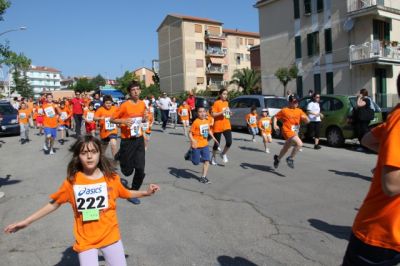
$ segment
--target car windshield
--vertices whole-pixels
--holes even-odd
[[[264,103],[266,108],[272,108],[281,109],[287,106],[288,105],[288,101],[286,99],[278,98],[264,98]]]
[[[1,104],[0,107],[0,114],[3,115],[8,115],[15,114],[17,113],[17,109],[16,111],[12,106],[7,104],[8,105],[5,105]]]

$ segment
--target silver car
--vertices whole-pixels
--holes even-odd
[[[257,107],[257,113],[261,116],[261,109],[267,108],[271,117],[272,117],[284,107],[288,106],[288,100],[284,97],[273,96],[261,95],[244,95],[235,98],[231,100],[229,105],[232,113],[233,113],[230,119],[232,127],[237,128],[243,128],[247,127],[245,116],[249,113],[252,106]]]

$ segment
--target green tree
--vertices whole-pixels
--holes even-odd
[[[159,86],[160,80],[158,75],[155,71],[154,74],[152,77],[152,79],[155,85]]]
[[[76,83],[73,88],[75,92],[76,91],[83,92],[87,92],[92,91],[96,89],[95,85],[87,78],[79,78],[76,82]]]
[[[14,86],[11,88],[12,92],[16,91],[23,97],[30,97],[34,95],[33,90],[29,83],[28,79],[26,75],[26,71],[28,70],[31,63],[31,60],[21,53],[17,54],[11,51],[8,51],[6,56],[2,62],[7,65],[10,69],[13,78]]]
[[[156,98],[161,95],[161,92],[159,86],[155,84],[153,84],[147,87],[142,87],[141,94],[141,98],[144,98],[150,95],[154,95]]]
[[[99,74],[91,80],[92,85],[93,84],[96,89],[99,89],[100,86],[105,86],[106,84],[106,80]]]
[[[260,73],[252,69],[246,68],[242,69],[239,69],[235,70],[232,79],[231,83],[236,84],[243,89],[243,93],[246,94],[256,94],[260,93],[260,85],[261,77]]]
[[[290,68],[288,67],[279,68],[275,73],[276,78],[280,81],[284,88],[283,95],[285,97],[286,97],[287,85],[291,80],[297,78],[298,73],[298,69],[296,65],[292,65]]]
[[[137,81],[137,77],[132,73],[129,71],[125,71],[124,75],[123,76],[116,79],[118,85],[116,86],[117,88],[118,89],[125,93],[128,93],[128,86],[131,82],[135,80]]]
[[[10,1],[6,0],[0,0],[0,20],[4,20],[3,18],[4,12],[5,14],[6,9],[8,9],[11,5]]]

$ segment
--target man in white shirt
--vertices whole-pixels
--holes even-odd
[[[162,129],[165,130],[168,121],[169,113],[169,108],[171,104],[171,100],[167,95],[164,91],[161,96],[157,103],[158,107],[159,108],[161,112],[162,122]]]
[[[308,128],[309,136],[314,138],[314,149],[319,149],[322,147],[319,145],[320,127],[321,119],[323,118],[323,114],[320,111],[320,94],[316,93],[313,93],[312,97],[312,101],[309,102],[307,106],[307,111],[308,117],[310,121]]]

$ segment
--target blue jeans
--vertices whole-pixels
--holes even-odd
[[[162,124],[162,128],[165,129],[168,121],[169,114],[169,110],[161,110],[162,122],[163,122]]]

